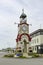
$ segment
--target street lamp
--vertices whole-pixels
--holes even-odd
[[[42,57],[41,51],[40,49],[41,49],[40,45],[38,48],[39,49],[39,53]]]
[[[40,46],[38,48],[40,51]]]

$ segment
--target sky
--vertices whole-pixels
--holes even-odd
[[[42,28],[43,30],[43,0],[0,0],[0,49],[10,47],[14,47],[12,48],[16,47],[16,39],[18,31],[18,25],[16,24],[17,25],[14,24],[15,22],[18,23],[20,22],[20,18],[19,18],[22,12],[23,7],[24,9],[24,11],[27,16],[27,20],[28,24],[31,24],[32,24],[32,26],[30,25],[29,28],[30,33],[31,33],[36,30]]]

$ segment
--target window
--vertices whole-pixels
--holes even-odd
[[[35,49],[36,51],[36,46]]]
[[[37,39],[37,44],[39,41],[37,37]]]
[[[36,44],[36,40],[35,38],[35,42]]]

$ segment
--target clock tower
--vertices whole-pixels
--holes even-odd
[[[31,39],[29,35],[29,24],[27,22],[27,16],[24,12],[24,10],[22,10],[22,14],[20,16],[20,23],[18,25],[18,33],[16,41],[17,43],[16,47],[17,45],[17,50],[21,50],[22,53],[29,53],[29,46]]]

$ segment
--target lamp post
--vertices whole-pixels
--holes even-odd
[[[39,50],[39,54],[40,52],[40,46],[38,48]]]
[[[40,54],[42,58],[41,47],[40,46],[38,47],[39,51],[39,56]]]

